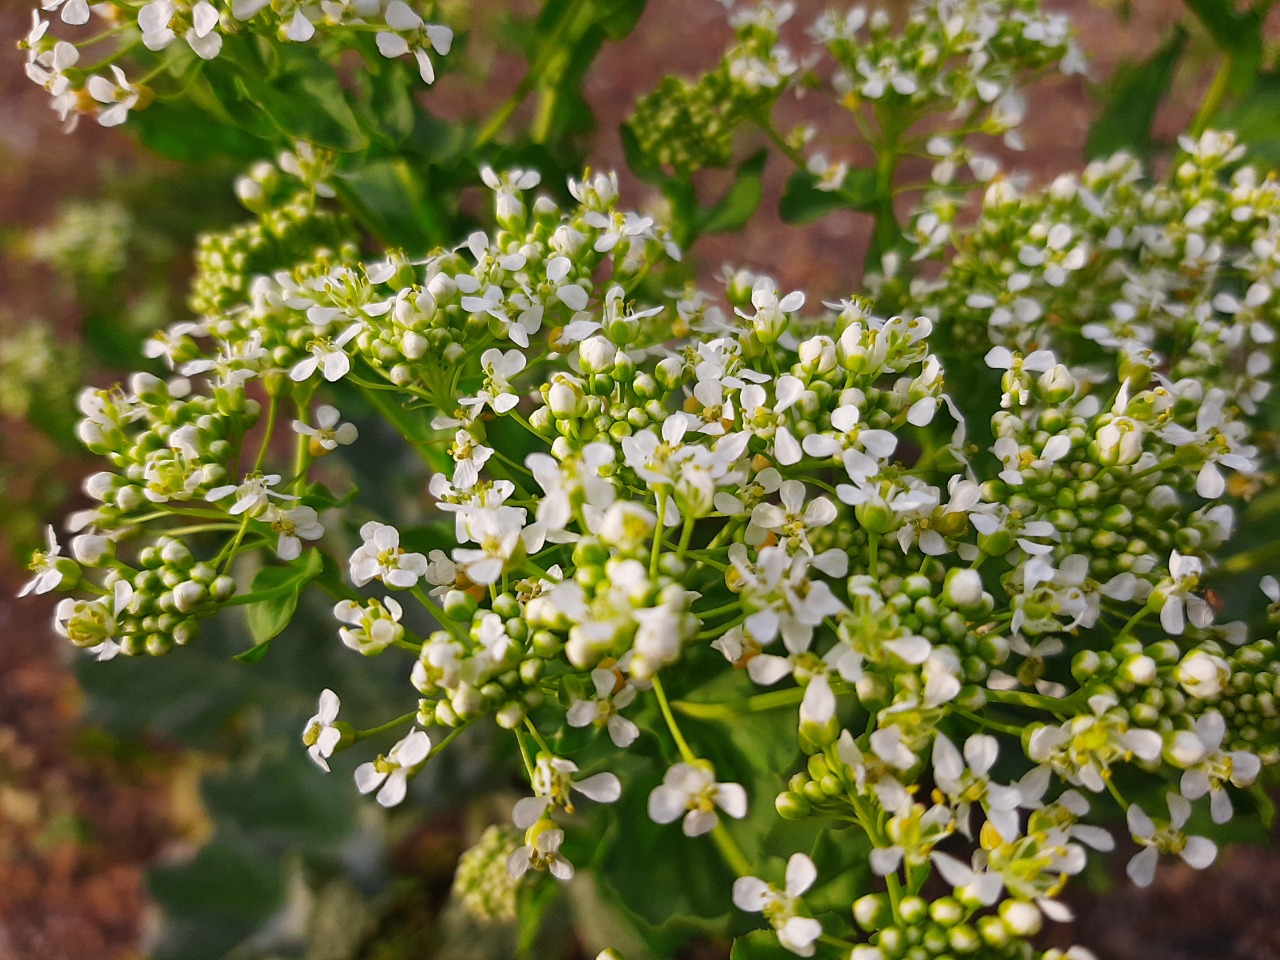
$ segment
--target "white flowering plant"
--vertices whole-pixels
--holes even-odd
[[[1026,0],[918,5],[903,27],[857,8],[824,15],[810,29],[815,54],[793,55],[780,39],[787,5],[733,11],[737,40],[720,67],[695,82],[668,81],[639,105],[626,138],[638,169],[661,184],[669,203],[648,215],[626,208],[616,175],[591,171],[560,186],[529,167],[477,167],[493,203],[483,221],[434,249],[363,248],[336,187],[359,166],[322,143],[299,142],[237,184],[255,222],[200,241],[190,317],[155,333],[145,352],[158,365],[113,388],[82,393],[79,438],[104,464],[84,485],[96,505],[71,517],[67,554],[52,535],[23,592],[60,592],[56,630],[97,659],[162,654],[198,641],[202,623],[242,606],[257,661],[289,626],[304,589],[331,595],[336,644],[401,661],[385,723],[359,730],[342,718],[341,691],[324,689],[301,740],[323,771],[353,753],[355,787],[386,808],[404,803],[443,750],[485,750],[526,784],[507,830],[488,831],[458,869],[460,896],[478,911],[507,917],[519,892],[590,873],[601,900],[626,921],[629,948],[665,956],[696,933],[735,939],[732,957],[817,956],[870,960],[958,956],[1088,958],[1088,950],[1037,947],[1043,923],[1070,919],[1062,890],[1127,827],[1132,881],[1148,885],[1163,854],[1206,868],[1233,816],[1260,816],[1263,779],[1280,759],[1275,681],[1280,587],[1264,576],[1265,616],[1230,619],[1212,588],[1248,502],[1276,476],[1273,388],[1280,190],[1231,133],[1200,129],[1183,138],[1166,177],[1121,151],[1039,188],[1021,184],[974,144],[985,136],[1017,145],[1023,78],[1083,67],[1066,22]],[[846,205],[873,214],[876,230],[863,291],[823,303],[755,271],[726,270],[721,298],[698,286],[681,252],[700,232],[737,226],[758,203],[756,157],[717,205],[700,207],[691,172],[731,162],[734,127],[760,125],[795,169],[782,204],[798,220]],[[279,42],[370,32],[385,56],[412,52],[425,80],[446,35],[397,0],[384,8],[148,6],[136,11],[143,47],[213,60],[260,17]],[[876,153],[875,166],[855,170],[772,128],[771,107],[792,86],[832,94]],[[393,463],[391,449],[414,452],[401,501],[368,502],[339,463]],[[928,157],[930,184],[901,188],[899,160]],[[36,27],[30,71],[50,73],[60,55]],[[116,93],[103,123],[137,104]],[[905,225],[894,197],[915,195]]]

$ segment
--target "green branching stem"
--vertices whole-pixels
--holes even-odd
[[[695,763],[698,758],[692,750],[686,740],[678,725],[660,679],[655,675],[652,679],[653,689],[666,724],[684,761],[688,763]]]
[[[413,711],[400,716],[392,720],[369,729],[354,732],[354,740],[359,741],[373,737],[413,721],[417,717],[417,712]]]

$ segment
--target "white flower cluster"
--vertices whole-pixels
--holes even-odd
[[[126,391],[86,392],[81,438],[114,465],[85,486],[103,505],[82,518],[71,561],[52,547],[36,561],[32,591],[82,587],[90,597],[59,604],[58,629],[97,654],[162,652],[235,591],[229,572],[237,554],[267,549],[299,564],[303,540],[323,544],[330,497],[306,481],[311,461],[356,438],[332,405],[293,423],[298,473],[267,473],[270,436],[246,470],[237,451],[260,412],[246,385],[267,384],[268,423],[289,394],[303,409],[326,380],[400,391],[432,433],[428,489],[456,546],[415,553],[393,524],[366,522],[346,565],[353,586],[380,585],[380,597],[350,596],[335,607],[342,643],[363,654],[411,651],[407,679],[420,698],[410,734],[355,772],[358,789],[394,806],[436,750],[485,714],[518,739],[534,792],[513,811],[526,842],[508,854],[511,876],[542,869],[563,880],[574,871],[562,848],[577,794],[607,804],[634,788],[610,771],[610,759],[645,735],[671,736],[678,757],[647,796],[650,819],[731,845],[720,817],[743,818],[767,798],[751,797],[683,736],[663,679],[719,662],[797,706],[795,741],[809,758],[774,801],[782,817],[834,817],[859,824],[871,842],[870,867],[903,896],[870,895],[853,906],[860,931],[825,930],[803,905],[817,872],[805,856],[792,857],[784,889],[745,874],[732,893],[740,908],[762,911],[787,949],[807,957],[818,938],[853,934],[858,957],[889,957],[921,937],[943,949],[1014,957],[1042,921],[1068,915],[1055,895],[1111,837],[1087,819],[1118,800],[1142,849],[1129,872],[1146,883],[1161,851],[1202,867],[1214,858],[1212,841],[1184,834],[1188,809],[1206,799],[1217,823],[1232,816],[1231,790],[1249,785],[1276,755],[1268,639],[1244,646],[1240,628],[1217,628],[1202,592],[1208,559],[1235,523],[1223,471],[1251,474],[1260,462],[1245,420],[1201,380],[1139,373],[1130,354],[1082,373],[1047,350],[990,349],[999,390],[957,397],[932,346],[936,324],[923,317],[878,317],[857,297],[805,314],[807,298],[761,277],[731,283],[732,313],[693,292],[641,307],[627,290],[677,252],[654,221],[616,209],[616,181],[604,175],[569,184],[578,206],[563,212],[545,195],[528,204],[536,174],[487,171],[500,229],[419,261],[343,262],[256,277],[246,303],[169,332],[169,342],[212,341],[168,383],[140,374]],[[356,741],[328,690],[303,739],[319,765]],[[1117,785],[1143,776],[1170,785],[1169,818],[1123,797]],[[175,531],[130,559],[120,535],[146,524]],[[985,452],[967,442],[963,408],[989,416],[994,440]],[[554,747],[561,728],[600,731],[576,760]],[[439,627],[421,638],[405,625],[405,605],[422,606]],[[644,732],[635,720],[641,698],[655,702],[667,728]],[[939,874],[955,894],[920,908],[928,875]],[[1253,314],[1249,336],[1266,343],[1266,317]],[[1248,703],[1228,699],[1244,683],[1253,690]]]
[[[810,957],[820,941],[858,960],[943,956],[1085,958],[1085,951],[1034,953],[1028,938],[1069,913],[1057,895],[1113,838],[1100,824],[1123,819],[1140,848],[1128,873],[1147,884],[1162,853],[1204,868],[1218,852],[1212,838],[1186,832],[1197,804],[1219,825],[1280,751],[1274,637],[1216,621],[1207,582],[1237,520],[1234,499],[1273,458],[1255,432],[1275,344],[1276,187],[1238,161],[1232,138],[1211,133],[1185,147],[1169,183],[1140,186],[1135,162],[1121,155],[1026,197],[1000,179],[939,280],[877,285],[898,316],[859,296],[819,305],[763,276],[728,274],[727,307],[693,287],[660,292],[679,251],[662,222],[618,208],[618,178],[600,173],[569,181],[570,206],[556,203],[533,170],[481,171],[494,200],[493,227],[416,261],[398,250],[372,262],[357,257],[341,222],[321,216],[333,159],[302,145],[238,184],[257,226],[203,242],[194,318],[156,335],[147,352],[174,372],[83,395],[80,439],[109,465],[85,484],[99,506],[76,518],[70,558],[52,536],[24,592],[76,591],[57,606],[57,629],[98,656],[165,652],[228,602],[265,603],[315,577],[335,594],[339,641],[362,655],[406,656],[403,696],[417,707],[374,730],[353,731],[326,689],[302,739],[318,766],[364,739],[409,727],[391,748],[354,768],[357,789],[390,808],[455,736],[488,715],[517,744],[532,791],[512,811],[524,843],[492,833],[466,884],[486,910],[506,910],[512,888],[487,868],[500,855],[513,882],[534,871],[569,880],[579,805],[646,797],[647,828],[709,837],[739,876],[725,900],[762,915],[787,951]],[[1020,117],[1009,64],[1078,66],[1064,23],[1027,2],[922,5],[897,38],[878,14],[824,17],[814,35],[843,65],[842,90],[908,112],[933,99],[962,104],[985,133],[1008,133]],[[422,456],[435,523],[430,549],[395,517],[348,522],[342,501],[311,480],[315,462],[360,439],[336,405],[360,390]],[[883,888],[851,903],[853,926],[815,906],[825,876],[808,855],[790,855],[780,886],[737,849],[732,821],[764,822],[777,816],[852,825]],[[785,755],[805,757],[799,770],[744,773],[679,725],[786,709]],[[795,70],[776,37],[789,8],[765,6],[736,23],[763,56],[734,60],[733,81],[773,91]],[[214,49],[205,2],[188,12],[151,3],[142,27],[154,41]],[[439,45],[428,27],[396,0],[385,9],[341,8],[335,18],[383,16],[394,31],[378,45],[388,56]],[[945,186],[963,161],[980,180],[995,172],[951,141],[933,141],[934,179]],[[305,34],[312,8],[243,8]],[[58,51],[35,35],[32,64],[53,72]],[[261,584],[238,588],[255,553],[271,563]],[[678,700],[710,677],[732,696]],[[918,249],[940,253],[950,235],[939,219]],[[291,466],[276,465],[277,433],[294,446]],[[645,778],[640,765],[626,751],[664,758]],[[1265,580],[1275,632],[1280,588]]]
[[[429,84],[436,78],[431,55],[447,56],[453,43],[453,31],[447,26],[428,23],[403,0],[288,0],[276,3],[262,0],[154,0],[140,4],[110,2],[90,4],[84,0],[44,0],[41,10],[32,11],[32,27],[20,45],[27,50],[26,76],[51,94],[51,105],[70,132],[83,114],[93,115],[103,127],[124,124],[131,110],[146,108],[155,95],[144,81],[130,81],[115,60],[139,45],[154,53],[178,46],[200,60],[215,60],[223,51],[224,39],[247,33],[269,36],[282,43],[305,43],[320,35],[354,36],[374,29],[377,49],[384,57],[395,59],[412,53],[423,81]],[[87,40],[69,41],[49,35],[50,22],[40,14],[57,10],[62,23],[80,27],[97,15],[106,29]],[[114,49],[89,70],[79,66],[83,50],[91,49],[101,54],[101,44],[111,44]]]
[[[1229,467],[1249,459],[1235,411],[1252,416],[1269,393],[1275,329],[1276,226],[1280,195],[1274,182],[1251,166],[1238,164],[1243,152],[1231,134],[1208,131],[1197,140],[1184,138],[1179,162],[1169,181],[1145,184],[1139,161],[1124,153],[1090,164],[1080,176],[1063,175],[1043,190],[1022,194],[1009,181],[997,181],[987,190],[980,221],[935,284],[917,283],[908,296],[928,313],[951,317],[958,343],[969,349],[987,341],[1035,355],[1033,347],[1057,349],[1078,376],[1089,377],[1088,366],[1118,361],[1135,384],[1155,370],[1164,373],[1173,397],[1200,408],[1196,419],[1163,429],[1172,445],[1204,453],[1203,496],[1221,494],[1219,464]]]

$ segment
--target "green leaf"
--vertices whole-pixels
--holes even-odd
[[[259,572],[252,583],[248,598],[259,598],[246,605],[246,618],[251,635],[256,645],[237,655],[235,659],[245,662],[257,662],[265,655],[270,642],[288,625],[296,610],[300,592],[303,586],[320,575],[324,568],[324,554],[317,549],[311,549],[305,558],[283,567],[267,567]]]
[[[1263,827],[1269,832],[1275,824],[1277,808],[1275,802],[1265,788],[1258,784],[1254,784],[1249,788],[1249,792],[1256,804]]]
[[[705,233],[734,231],[743,228],[757,210],[763,196],[762,175],[768,152],[761,150],[738,166],[736,181],[720,200],[703,215],[700,229]]]
[[[1256,49],[1260,54],[1262,46],[1261,31],[1262,17],[1260,11],[1253,9],[1239,11],[1234,0],[1185,0],[1186,6],[1200,21],[1217,45],[1234,56],[1247,55]]]
[[[642,181],[655,185],[662,185],[671,178],[666,175],[656,166],[648,162],[640,147],[634,132],[629,124],[625,123],[619,127],[620,138],[629,170]]]
[[[268,852],[254,849],[253,845],[234,835],[215,838],[200,850],[192,862],[178,866],[158,866],[149,873],[149,884],[153,896],[165,906],[178,912],[212,915],[237,915],[260,919],[270,914],[282,891],[278,863]]]
[[[796,956],[780,945],[775,933],[770,930],[757,930],[735,939],[730,954],[730,960],[783,960]]]
[[[1171,81],[1188,39],[1187,31],[1178,25],[1166,43],[1144,62],[1123,66],[1110,84],[1105,105],[1088,134],[1085,151],[1089,159],[1110,155],[1122,149],[1129,149],[1142,154],[1148,153],[1151,145],[1151,130],[1159,104],[1170,88]]]
[[[360,163],[355,170],[339,173],[334,186],[363,224],[385,244],[411,250],[424,250],[444,243],[452,225],[451,212],[443,206],[440,195],[455,196],[457,191],[440,185],[434,190],[429,174],[440,172],[420,164],[412,164],[402,156]]]
[[[646,9],[647,0],[612,0],[612,2],[601,3],[598,8],[602,11],[599,22],[607,37],[612,40],[620,40],[631,32]]]
[[[817,219],[837,209],[848,208],[865,211],[873,209],[876,201],[876,172],[870,169],[850,170],[841,189],[832,191],[818,189],[816,177],[806,171],[798,171],[789,178],[779,205],[780,214],[785,223],[804,224]]]
[[[335,72],[327,66],[313,59],[291,54],[282,71],[272,76],[236,76],[235,86],[242,98],[256,105],[286,137],[345,152],[360,150],[369,145],[368,137],[362,132]]]
[[[1263,61],[1264,43],[1262,32],[1265,5],[1260,4],[1248,10],[1239,11],[1234,0],[1185,0],[1187,7],[1199,20],[1217,45],[1231,58],[1228,88],[1237,95],[1249,90]]]
[[[1249,159],[1274,167],[1280,165],[1280,72],[1267,72],[1258,76],[1251,90],[1232,105],[1218,112],[1211,120],[1211,126],[1218,129],[1228,129],[1236,132],[1241,143],[1247,146]]]

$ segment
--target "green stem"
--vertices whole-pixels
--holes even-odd
[[[1280,560],[1280,539],[1231,556],[1221,563],[1221,568],[1224,572],[1234,574],[1243,573],[1265,565],[1273,564]]]
[[[253,472],[260,472],[265,461],[273,433],[279,406],[279,401],[276,396],[272,396],[269,401],[267,418],[262,441],[253,468]]]
[[[691,539],[695,523],[695,518],[691,515],[687,515],[684,519],[683,527],[680,540],[677,549],[677,558],[683,560],[688,549]]]
[[[1063,715],[1070,711],[1069,701],[1048,697],[1038,694],[1022,691],[987,689],[984,693],[987,700],[992,702],[1048,711],[1059,715]]]
[[[1024,728],[1018,725],[1001,723],[984,716],[961,710],[955,710],[955,714],[986,728],[1017,737],[1021,736]]]
[[[304,485],[311,462],[310,443],[311,438],[307,434],[299,433],[296,440],[294,463],[294,474],[290,487],[297,494]],[[309,419],[309,402],[301,396],[295,395],[295,400],[297,420],[306,425]]]
[[[731,836],[723,823],[718,822],[711,830],[710,835],[718,850],[728,866],[741,877],[750,876],[754,873],[753,867]]]
[[[710,610],[700,611],[694,611],[695,615],[705,621],[706,620],[718,616],[739,611],[743,605],[741,600],[736,599],[720,607],[714,608]]]
[[[652,679],[653,687],[659,706],[669,730],[684,761],[691,764],[696,762],[697,757],[691,749],[679,728],[659,678],[655,675]]]
[[[554,753],[531,720],[525,717],[525,726],[541,750],[549,754]]]
[[[442,751],[468,727],[471,721],[467,721],[454,729],[438,744],[433,747],[428,756],[428,760]]]
[[[657,494],[657,519],[649,566],[649,576],[651,580],[656,579],[658,574],[658,567],[665,535],[665,525],[667,502],[668,497],[665,491],[659,490]]]
[[[415,719],[417,715],[417,711],[413,711],[378,726],[364,730],[354,732],[354,741],[360,741],[375,736],[409,722]]]
[[[1234,64],[1232,56],[1224,56],[1223,60],[1214,76],[1210,86],[1205,95],[1189,128],[1190,135],[1194,138],[1198,138],[1208,126],[1227,91]]]
[[[461,625],[447,615],[443,609],[433,601],[420,584],[416,584],[410,589],[413,595],[433,617],[441,627],[447,631],[457,639],[466,643],[466,636]]]
[[[1117,635],[1114,642],[1117,643],[1129,635],[1148,614],[1150,611],[1149,607],[1144,606],[1129,618]]]
[[[518,730],[513,730],[528,776],[531,782],[534,776],[535,767],[527,747]]]
[[[802,688],[796,687],[755,695],[748,698],[738,706],[720,703],[706,703],[694,701],[676,701],[671,704],[675,711],[695,719],[731,721],[745,713],[757,713],[796,705],[802,701],[804,692]]]

